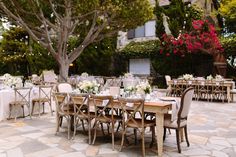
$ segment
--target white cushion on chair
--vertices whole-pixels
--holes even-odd
[[[236,94],[236,89],[233,89],[229,92],[232,94]]]
[[[174,128],[178,128],[177,124],[177,120],[171,121],[171,114],[165,114],[164,119],[164,126],[170,128],[168,127]],[[180,127],[182,127],[186,125],[187,125],[187,120],[182,120],[180,124]]]

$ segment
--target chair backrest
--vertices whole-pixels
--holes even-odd
[[[178,114],[178,119],[179,123],[182,119],[187,119],[187,117],[189,113],[190,108],[193,96],[194,90],[194,88],[192,87],[190,87],[186,89],[183,93],[181,97],[181,104]]]
[[[44,82],[49,83],[56,83],[57,81],[57,76],[54,72],[53,70],[46,71],[46,70],[42,72],[42,78]]]
[[[64,93],[60,92],[62,93],[53,93],[53,95],[55,99],[56,108],[56,112],[59,114],[70,115],[70,110],[72,109],[73,111],[73,108],[71,108],[71,103],[67,103],[69,102],[69,98],[68,93]]]
[[[171,77],[169,75],[165,75],[166,85],[169,85],[169,83],[167,82],[171,81]]]
[[[57,85],[57,90],[58,92],[71,93],[72,91],[72,85],[68,83],[61,83]]]
[[[70,99],[73,104],[75,114],[85,117],[91,112],[86,112],[84,111],[89,111],[88,101],[89,95],[90,94],[84,94],[86,93],[80,94],[70,93],[69,95]]]
[[[131,122],[137,126],[138,126],[138,124],[137,120],[140,120],[141,118],[142,123],[142,127],[144,127],[144,121],[145,117],[144,112],[144,99],[140,99],[126,98],[119,98],[118,100],[122,109],[123,116],[123,120],[125,120],[125,125]],[[140,119],[139,117],[138,119],[136,114],[138,114],[140,115]],[[125,117],[125,115],[127,115],[126,119],[124,119]]]
[[[19,101],[27,103],[31,102],[30,101],[30,93],[32,88],[30,87],[21,87],[19,88],[14,88],[15,94],[15,101]]]
[[[98,118],[102,118],[100,117],[107,119],[105,120],[109,120],[111,118],[106,115],[112,115],[112,120],[113,118],[113,97],[111,96],[101,96],[91,95],[90,99],[90,103],[91,102],[93,106],[94,104],[95,114],[95,121],[97,117]]]
[[[39,90],[39,98],[47,98],[45,99],[51,100],[51,95],[53,87],[52,85],[40,85],[38,86]]]

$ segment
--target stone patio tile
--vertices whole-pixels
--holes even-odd
[[[22,149],[22,150],[24,154],[27,154],[35,152],[44,150],[49,149],[49,146],[46,145],[42,143],[37,141],[38,140],[32,140],[28,142],[25,142],[18,146]]]
[[[230,144],[235,145],[236,145],[236,138],[227,138],[227,140]]]
[[[7,152],[7,157],[24,157],[24,156],[21,149],[20,148],[17,148],[9,150]]]
[[[70,152],[72,153],[68,153],[56,156],[54,157],[86,157],[83,153],[79,152]]]
[[[212,144],[218,145],[222,146],[231,147],[231,144],[230,143],[225,140],[227,139],[209,139],[209,142]]]
[[[85,152],[86,156],[93,157],[97,155],[99,150],[99,146],[95,146],[89,145],[86,150],[86,154]]]
[[[33,139],[38,139],[40,137],[45,135],[45,133],[39,132],[35,133],[30,133],[21,135],[24,137],[27,137]]]
[[[224,149],[225,148],[227,147],[213,144],[207,143],[207,145],[205,146],[201,146],[204,148],[208,150],[218,150],[219,151]]]
[[[0,157],[6,157],[8,156],[4,153],[0,153]]]
[[[70,147],[78,151],[81,151],[87,149],[89,145],[86,143],[74,143],[76,144],[72,144]]]
[[[18,130],[22,132],[28,132],[38,130],[36,127],[28,126],[25,126],[16,128]]]
[[[208,138],[201,136],[193,135],[189,135],[189,141],[192,143],[204,145],[207,143],[208,139]]]
[[[40,151],[35,152],[25,155],[25,157],[48,157],[55,156],[55,157],[62,154],[66,153],[67,152],[63,150],[58,148],[52,148],[48,149]]]
[[[211,155],[211,152],[210,151],[198,148],[194,149],[190,149],[186,151],[182,150],[182,154],[185,155],[193,156],[194,155]]]
[[[228,155],[226,153],[218,151],[213,151],[212,154],[212,156],[217,157],[228,157]]]

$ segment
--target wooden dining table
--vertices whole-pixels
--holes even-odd
[[[155,131],[157,143],[157,148],[158,156],[160,156],[161,157],[163,153],[163,144],[164,126],[164,114],[168,113],[172,108],[172,104],[171,101],[152,101],[154,102],[149,101],[144,103],[144,112],[153,113],[155,114],[156,123],[156,127]],[[117,99],[116,98],[113,102],[114,104],[113,108],[118,108],[120,109],[119,103]],[[92,104],[93,104],[90,100],[89,104]],[[90,109],[91,109],[91,105],[90,105]],[[102,102],[101,103],[102,105]]]

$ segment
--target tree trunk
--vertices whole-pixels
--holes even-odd
[[[64,63],[60,63],[62,64],[59,64],[59,82],[66,82],[68,77],[69,69],[69,64]]]

